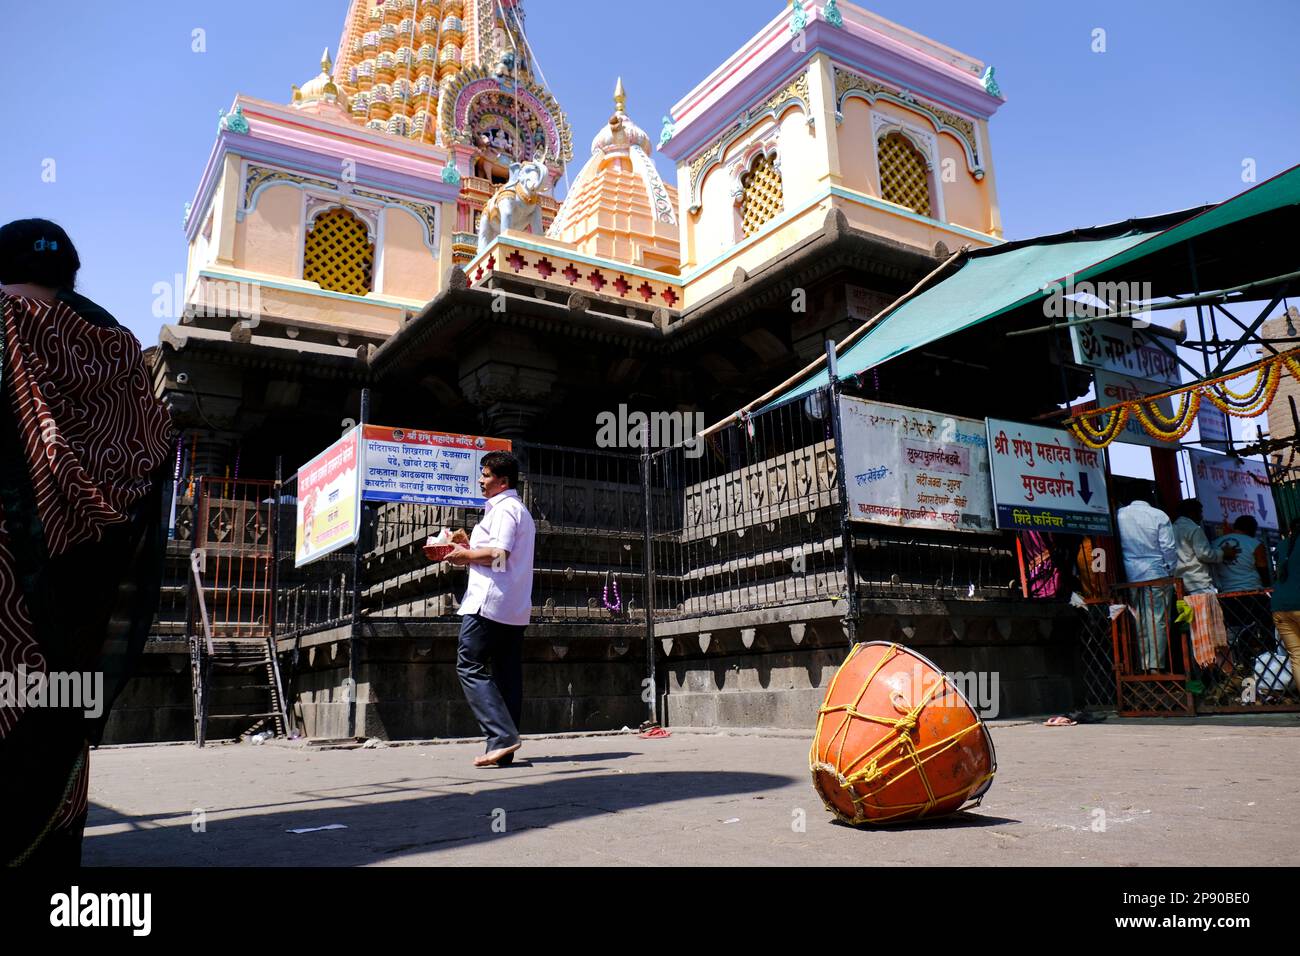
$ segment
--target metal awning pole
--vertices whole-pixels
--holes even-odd
[[[839,514],[844,560],[846,609],[844,623],[850,645],[855,645],[858,641],[857,629],[859,616],[853,534],[850,517],[846,475],[847,466],[840,411],[840,395],[841,391],[838,375],[836,344],[833,340],[826,340],[826,358],[829,380],[828,391],[831,423],[837,463],[836,482],[839,500]]]

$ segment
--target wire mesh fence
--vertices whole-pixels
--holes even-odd
[[[522,477],[519,491],[537,526],[533,603],[534,623],[645,623],[647,580],[654,580],[657,621],[847,597],[846,537],[828,388],[822,389],[689,442],[643,454],[633,439],[633,450],[589,449],[516,442]],[[279,513],[281,546],[277,608],[281,634],[302,633],[345,624],[352,617],[354,591],[361,620],[454,620],[466,585],[466,571],[424,557],[423,543],[444,528],[472,530],[482,516],[481,510],[408,503],[371,504],[362,509],[360,582],[353,577],[353,548],[344,549],[301,569],[293,566],[295,478],[284,483]],[[858,593],[861,598],[985,600],[1019,595],[1019,575],[1014,533],[969,534],[854,523],[847,538],[854,553]]]
[[[1109,599],[1088,599],[1084,606],[1078,609],[1079,621],[1079,652],[1078,656],[1085,707],[1115,708],[1117,699],[1114,643]]]
[[[1270,591],[1266,590],[1219,594],[1217,600],[1222,613],[1224,629],[1215,642],[1213,659],[1205,662],[1198,667],[1199,693],[1197,699],[1197,712],[1239,713],[1300,710],[1300,693],[1295,680],[1291,661],[1276,631],[1270,607]]]

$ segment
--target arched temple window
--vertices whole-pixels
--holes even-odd
[[[366,225],[345,208],[337,207],[328,210],[316,218],[306,234],[304,255],[303,278],[308,281],[315,281],[325,290],[356,295],[366,295],[372,288],[375,254],[375,248]]]
[[[741,212],[743,234],[746,238],[759,231],[763,225],[783,211],[783,187],[781,174],[774,161],[765,154],[760,154],[741,178],[743,193]]]
[[[902,133],[894,131],[882,137],[878,142],[878,155],[882,198],[912,210],[923,216],[934,218],[928,164],[924,154]]]

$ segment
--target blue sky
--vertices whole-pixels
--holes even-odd
[[[1007,238],[1019,238],[1221,200],[1244,189],[1242,162],[1253,159],[1259,181],[1300,161],[1300,58],[1295,54],[1300,8],[1293,0],[1093,2],[970,2],[882,0],[867,5],[883,16],[994,65],[1008,102],[994,119],[991,140]],[[56,7],[7,0],[0,59],[4,148],[0,153],[0,221],[37,214],[62,222],[77,243],[84,263],[80,289],[110,310],[148,346],[158,339],[153,288],[184,270],[183,205],[191,198],[214,140],[217,117],[238,92],[279,102],[318,70],[319,51],[338,42],[347,0],[318,0],[297,4],[231,0],[149,4],[134,0],[65,0]],[[783,0],[716,0],[695,4],[533,0],[527,4],[530,37],[551,88],[572,119],[579,167],[591,138],[611,113],[614,80],[623,75],[632,116],[657,138],[661,115],[783,7]],[[206,30],[206,53],[191,51],[193,29]],[[1092,52],[1096,29],[1105,30],[1106,52]],[[41,180],[48,159],[54,160],[55,182]],[[659,159],[664,176],[676,181],[669,164]]]

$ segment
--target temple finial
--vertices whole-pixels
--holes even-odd
[[[329,49],[327,46],[323,51],[321,63],[322,73],[329,74],[332,70],[332,61],[330,55]]]
[[[627,98],[622,79],[620,76],[617,82],[614,99],[616,107],[616,112],[626,113],[626,102]]]

